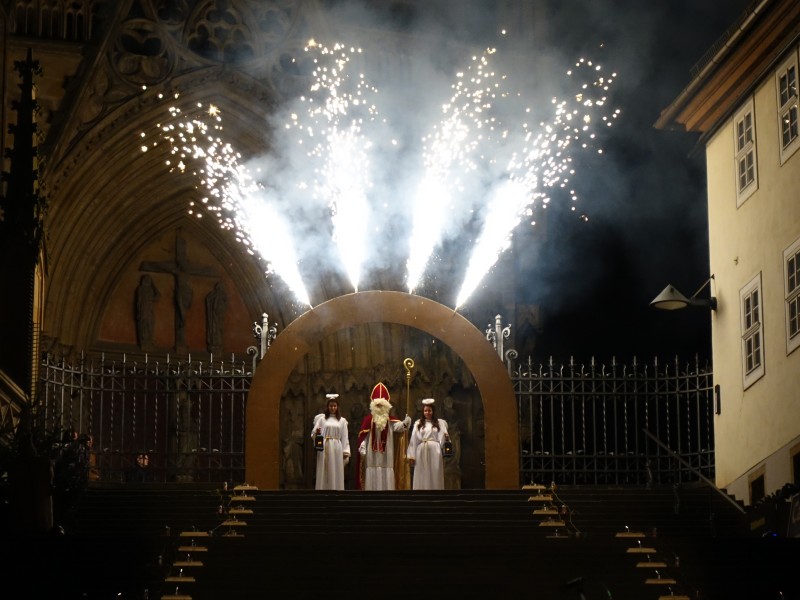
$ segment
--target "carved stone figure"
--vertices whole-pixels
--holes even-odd
[[[349,421],[350,425],[348,433],[351,449],[356,449],[360,426],[366,413],[365,405],[359,402],[355,402],[351,407]],[[356,482],[359,476],[355,469],[357,460],[352,460],[346,469],[346,489],[356,489]]]
[[[303,450],[305,439],[305,433],[302,403],[299,399],[287,400],[281,419],[281,436],[283,484],[284,489],[301,489],[305,486],[303,464],[305,459]]]
[[[461,489],[461,468],[460,464],[461,450],[461,433],[458,415],[455,409],[453,397],[447,396],[444,401],[444,418],[448,425],[448,431],[453,447],[453,456],[444,458],[444,467],[445,489]]]
[[[193,300],[193,291],[187,276],[179,271],[176,275],[175,301],[176,311],[175,315],[176,321],[176,346],[179,348],[186,346],[186,328],[187,314]]]
[[[175,311],[175,345],[177,350],[186,350],[186,328],[188,312],[192,304],[193,298],[193,291],[190,281],[190,276],[200,276],[211,277],[216,276],[214,269],[200,265],[193,264],[188,260],[185,240],[181,237],[180,230],[176,236],[174,261],[143,261],[140,266],[141,270],[150,272],[167,273],[173,275],[175,283],[174,297]]]
[[[303,482],[302,453],[303,441],[302,437],[292,435],[283,439],[283,461],[284,481],[286,489],[297,489]]]
[[[206,338],[208,351],[212,353],[221,353],[223,349],[224,318],[227,307],[228,299],[227,295],[221,283],[217,282],[213,290],[207,295],[205,300],[206,308]]]
[[[155,313],[155,303],[160,298],[160,293],[156,287],[150,275],[143,275],[140,280],[140,285],[136,288],[135,307],[135,313],[137,337],[140,349],[145,350],[153,349],[154,343]]]
[[[197,460],[196,454],[199,444],[199,435],[194,408],[195,404],[191,390],[192,382],[185,380],[177,380],[173,400],[170,404],[170,420],[174,424],[169,441],[169,447],[174,456],[175,472],[175,481],[180,482],[193,482]]]

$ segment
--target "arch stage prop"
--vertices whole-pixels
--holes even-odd
[[[279,489],[280,454],[279,415],[281,397],[287,380],[297,364],[317,343],[339,330],[370,323],[392,323],[415,328],[436,337],[453,350],[464,362],[476,381],[484,409],[485,488],[490,489],[519,489],[519,439],[516,402],[512,383],[503,363],[483,334],[456,311],[429,299],[401,292],[365,291],[342,296],[326,302],[306,312],[295,320],[275,339],[254,376],[248,396],[246,421],[245,476],[247,482],[262,489]]]

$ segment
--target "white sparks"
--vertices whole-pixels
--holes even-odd
[[[406,165],[398,155],[417,153],[422,173],[402,173],[402,179],[417,181],[411,197],[409,239],[389,239],[395,250],[408,248],[405,285],[411,293],[421,287],[434,257],[445,241],[474,239],[465,258],[466,269],[454,306],[458,308],[464,304],[511,243],[513,231],[522,221],[533,224],[536,211],[546,208],[553,198],[564,197],[575,203],[573,152],[588,149],[600,154],[597,128],[612,126],[621,111],[607,108],[609,88],[616,79],[591,60],[580,59],[568,73],[574,94],[567,98],[553,98],[544,106],[519,106],[524,94],[510,88],[514,80],[494,64],[500,54],[491,47],[455,74],[450,97],[442,103],[438,122],[429,126],[418,148],[396,136],[378,110],[380,96],[365,73],[351,74],[351,59],[362,49],[336,44],[331,49],[311,39],[305,49],[312,68],[310,88],[287,111],[273,133],[289,150],[281,177],[291,185],[272,187],[270,169],[254,169],[255,175],[244,165],[241,154],[225,138],[220,107],[197,102],[184,116],[175,93],[168,119],[158,125],[159,138],[169,143],[168,169],[195,174],[208,196],[188,207],[193,216],[211,215],[252,253],[259,255],[268,264],[268,271],[281,277],[303,305],[311,305],[299,266],[309,231],[324,239],[326,256],[338,256],[341,269],[357,291],[372,252],[386,251],[380,245],[386,241],[380,217],[409,199],[394,197],[391,178],[378,170],[381,163]],[[143,132],[138,143],[143,153],[156,147]],[[326,211],[328,220],[318,218]]]

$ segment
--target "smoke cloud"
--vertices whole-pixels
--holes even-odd
[[[574,153],[597,153],[603,134],[617,116],[607,96],[614,76],[591,58],[541,52],[539,40],[513,33],[513,19],[506,27],[497,8],[479,2],[465,3],[470,9],[454,14],[447,3],[435,3],[404,6],[409,10],[380,10],[355,3],[333,3],[328,20],[331,39],[317,38],[297,61],[309,75],[313,86],[280,106],[269,121],[271,152],[247,162],[262,187],[259,197],[283,217],[280,226],[290,228],[303,279],[313,285],[334,280],[346,289],[364,289],[369,286],[439,293],[453,306],[463,304],[510,243],[513,230],[530,224],[550,200],[577,201],[571,179],[580,177],[572,162]],[[311,292],[312,303],[324,294],[318,289]],[[266,256],[281,277],[275,259]]]
[[[477,284],[491,279],[493,258],[506,247],[514,248],[519,274],[516,302],[541,305],[544,321],[554,325],[543,331],[542,342],[557,355],[559,346],[602,352],[603,344],[631,344],[644,353],[686,346],[683,342],[665,346],[662,325],[647,329],[658,317],[645,316],[648,302],[668,281],[688,290],[707,277],[707,241],[701,152],[689,157],[697,137],[652,130],[659,113],[689,81],[689,69],[748,2],[643,2],[624,0],[499,3],[479,0],[464,2],[343,2],[327,0],[326,32],[309,52],[295,57],[297,69],[319,85],[281,103],[268,122],[270,152],[246,162],[261,187],[257,197],[274,209],[268,217],[292,243],[293,251],[265,257],[283,278],[278,258],[296,264],[311,305],[354,289],[411,289],[455,306],[469,301],[469,270],[477,264]],[[486,224],[495,222],[511,232],[486,234]],[[333,49],[338,42],[343,46],[324,57],[319,48]],[[472,251],[487,244],[479,261]],[[708,324],[692,328],[705,337]],[[492,212],[498,206],[508,207],[505,215]],[[703,345],[697,336],[687,343]]]

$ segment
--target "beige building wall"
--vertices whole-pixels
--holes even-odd
[[[734,119],[729,119],[708,142],[706,147],[708,190],[710,265],[717,287],[718,309],[713,316],[712,334],[715,383],[720,386],[721,411],[715,420],[716,452],[716,484],[741,500],[750,503],[749,480],[763,469],[766,495],[792,481],[791,454],[800,434],[800,348],[787,355],[784,271],[784,250],[800,237],[800,150],[781,165],[780,154],[775,73],[771,71],[759,85],[753,95],[743,100],[740,107],[752,98],[754,102],[758,189],[737,208]],[[764,362],[764,375],[744,389],[740,290],[760,274],[761,279]]]

